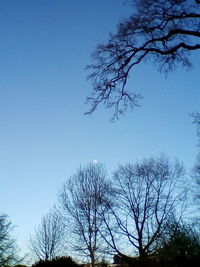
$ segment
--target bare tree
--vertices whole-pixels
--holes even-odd
[[[16,244],[15,240],[11,237],[11,232],[13,228],[12,224],[11,223],[8,218],[8,216],[4,214],[0,214],[0,266],[3,266],[11,264],[15,264],[19,262],[19,259],[17,259],[16,252]]]
[[[140,258],[143,259],[150,253],[156,249],[159,242],[159,238],[163,230],[165,223],[169,220],[170,216],[178,211],[179,217],[181,213],[186,195],[186,185],[181,184],[184,172],[182,166],[177,161],[173,166],[165,156],[162,156],[156,159],[152,158],[143,160],[142,162],[134,165],[128,164],[124,166],[119,166],[118,170],[114,172],[113,182],[115,190],[115,198],[116,204],[114,207],[110,207],[110,214],[103,214],[104,221],[104,225],[107,230],[104,236],[105,241],[111,246],[111,248],[126,260],[127,253],[138,253]],[[116,242],[116,236],[120,236],[121,240],[123,244]],[[131,248],[131,251],[130,251],[126,248]],[[113,218],[115,222],[113,226]]]
[[[195,219],[198,225],[200,222],[200,218],[199,214],[200,208],[200,152],[197,157],[196,161],[192,170],[193,185],[194,185],[192,190],[193,196],[193,200],[196,205],[195,206]]]
[[[194,188],[193,192],[194,194],[194,198],[197,203],[199,209],[200,199],[200,153],[199,153],[196,159],[196,161],[193,168],[192,173],[194,184]],[[197,132],[198,142],[198,146],[200,146],[200,113],[198,112],[191,114],[193,118],[193,122],[196,126]]]
[[[92,266],[94,266],[97,259],[97,255],[101,252],[100,250],[102,243],[101,236],[99,230],[102,224],[102,220],[99,213],[106,211],[107,207],[105,204],[106,199],[110,194],[110,187],[106,180],[106,171],[102,164],[98,163],[92,163],[80,169],[64,184],[60,194],[60,202],[64,211],[66,222],[69,231],[68,242],[72,237],[71,245],[74,250],[79,253],[79,255],[85,256],[90,258]]]
[[[63,246],[64,225],[61,217],[56,211],[52,211],[48,213],[42,218],[41,223],[35,231],[35,232],[34,236],[30,238],[30,244],[32,252],[36,259],[41,260],[39,259],[46,260],[50,260],[56,256],[58,256],[62,250]]]
[[[195,198],[198,202],[199,204],[200,202],[200,153],[197,158],[196,162],[193,169],[193,174],[195,181]]]
[[[188,58],[191,52],[200,49],[200,1],[190,0],[137,0],[133,1],[133,15],[119,24],[117,34],[111,34],[107,44],[98,46],[92,56],[94,63],[87,67],[92,71],[88,78],[92,81],[93,90],[91,96],[86,99],[92,105],[86,114],[90,114],[94,112],[98,105],[102,103],[108,108],[114,108],[114,118],[118,118],[118,116],[125,113],[127,109],[132,109],[138,106],[141,96],[134,90],[128,91],[126,87],[129,74],[137,65],[150,60],[156,65],[158,65],[160,71],[168,72],[170,70],[174,70],[179,63],[190,69],[191,63]]]

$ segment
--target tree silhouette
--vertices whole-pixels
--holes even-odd
[[[99,252],[102,245],[102,239],[99,231],[102,224],[102,220],[100,213],[106,211],[107,207],[105,204],[105,199],[110,193],[110,187],[106,180],[106,171],[102,164],[98,163],[93,163],[81,168],[68,180],[66,182],[62,188],[60,195],[60,202],[63,209],[67,229],[69,230],[67,238],[68,242],[72,239],[71,246],[74,251],[80,255],[88,257],[91,261],[92,266],[95,266],[97,259],[98,252]]]
[[[150,254],[158,248],[159,244],[159,239],[166,223],[173,214],[175,214],[180,217],[183,205],[186,199],[187,188],[182,183],[184,173],[182,165],[177,162],[172,165],[164,155],[159,158],[154,158],[146,159],[141,162],[134,165],[128,164],[121,166],[115,171],[112,183],[115,191],[115,199],[116,205],[110,208],[110,214],[105,213],[101,215],[104,217],[104,224],[106,229],[104,238],[114,252],[118,254],[125,261],[127,257],[127,248],[132,249],[128,253],[139,255],[140,259],[144,259]],[[117,237],[120,237],[122,244],[118,241]]]
[[[0,214],[0,266],[3,266],[11,264],[15,264],[20,261],[18,260],[16,254],[16,245],[15,241],[11,236],[11,232],[13,228],[12,224],[11,223],[8,218],[8,216],[4,214]]]
[[[151,61],[158,66],[160,71],[167,72],[176,68],[177,64],[190,68],[191,64],[188,57],[192,51],[200,49],[200,1],[190,0],[138,0],[133,2],[133,14],[127,19],[120,23],[116,34],[111,34],[108,43],[104,45],[98,45],[95,52],[92,55],[93,63],[87,67],[92,71],[88,77],[92,82],[92,94],[86,99],[90,106],[90,110],[85,114],[90,114],[94,112],[99,104],[102,103],[108,108],[114,108],[114,112],[113,119],[117,118],[125,113],[128,109],[132,109],[138,106],[141,96],[134,90],[128,91],[127,86],[127,80],[132,70],[143,62]]]
[[[63,242],[64,226],[62,222],[61,216],[55,211],[51,211],[44,216],[43,217],[40,224],[36,230],[35,228],[35,234],[31,237],[30,242],[31,249],[33,254],[36,259],[41,260],[52,260],[54,257],[59,255],[63,247]]]

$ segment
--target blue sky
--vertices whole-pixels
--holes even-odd
[[[145,97],[141,102],[141,107],[114,123],[109,122],[112,112],[100,106],[95,114],[88,117],[83,115],[88,107],[84,104],[86,96],[91,92],[91,85],[86,79],[87,73],[84,67],[91,62],[90,56],[97,44],[106,42],[109,33],[114,31],[118,22],[131,13],[131,7],[122,0],[0,0],[0,7],[0,168],[0,210],[8,214],[16,227],[14,232],[18,241],[19,246],[25,250],[30,235],[41,219],[57,201],[58,190],[66,179],[75,172],[80,165],[96,160],[106,164],[109,174],[121,163],[134,162],[145,157],[154,156],[164,153],[174,160],[175,157],[184,162],[189,174],[198,151],[195,128],[188,113],[200,111],[200,94],[199,90],[200,78],[200,66],[199,51],[192,54],[193,67],[190,71],[180,68],[168,75],[167,79],[151,64],[138,66],[132,73],[127,86],[134,89]]]

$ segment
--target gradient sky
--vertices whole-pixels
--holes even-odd
[[[86,80],[87,72],[84,67],[92,62],[90,56],[97,44],[106,42],[109,32],[115,31],[118,22],[131,13],[131,7],[123,0],[0,0],[0,7],[0,168],[0,210],[9,215],[12,222],[16,226],[14,233],[18,241],[19,246],[25,251],[30,234],[34,232],[34,228],[40,223],[41,219],[57,201],[58,192],[64,181],[75,172],[80,165],[96,160],[105,163],[110,176],[119,163],[134,162],[145,157],[154,156],[164,153],[172,159],[176,158],[184,162],[189,175],[198,151],[195,127],[192,123],[192,118],[187,114],[200,110],[200,52],[192,53],[193,68],[189,71],[179,68],[165,79],[152,64],[138,66],[133,72],[129,80],[128,86],[144,96],[141,102],[141,107],[114,123],[109,122],[113,112],[100,107],[94,115],[88,117],[83,114],[88,109],[84,103],[86,96],[91,92],[91,84]]]

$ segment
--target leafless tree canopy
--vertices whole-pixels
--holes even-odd
[[[8,216],[4,214],[0,214],[0,266],[4,266],[10,264],[16,264],[18,260],[17,261],[16,254],[16,248],[15,241],[11,236],[10,234],[12,229],[13,228],[11,223],[8,218]]]
[[[95,164],[95,163],[79,169],[77,173],[68,180],[64,185],[61,191],[60,198],[60,202],[64,210],[64,213],[66,217],[66,224],[69,230],[69,237],[68,242],[70,239],[70,235],[72,235],[73,240],[71,244],[73,249],[74,250],[81,255],[85,255],[85,256],[90,258],[93,267],[97,259],[97,254],[100,250],[101,244],[101,237],[99,233],[99,229],[101,228],[102,220],[98,213],[105,211],[107,208],[105,204],[105,200],[107,195],[109,196],[109,186],[106,180],[106,171],[101,163]]]
[[[197,201],[199,207],[200,201],[200,153],[197,158],[196,162],[193,169],[193,175],[195,184],[194,191],[193,189],[195,198]]]
[[[195,184],[193,192],[194,192],[194,197],[197,201],[198,207],[200,203],[200,152],[197,157],[196,161],[194,165],[193,172],[192,171],[193,175],[194,181]],[[200,145],[200,113],[198,112],[192,114],[193,120],[193,122],[196,126],[197,132],[198,144],[198,148]]]
[[[89,78],[92,82],[93,89],[92,94],[87,100],[91,106],[87,114],[92,114],[101,102],[108,108],[114,108],[114,114],[113,118],[118,118],[118,116],[124,114],[129,109],[133,109],[139,105],[140,94],[136,93],[135,89],[128,91],[126,86],[128,77],[131,71],[137,65],[150,59],[156,65],[158,65],[160,71],[166,72],[175,69],[178,63],[188,67],[192,67],[188,57],[191,51],[200,49],[200,2],[193,0],[137,0],[133,2],[133,15],[119,24],[117,34],[110,34],[110,39],[107,44],[98,46],[92,56],[94,63],[88,66],[91,71]]]
[[[62,219],[59,214],[58,215],[55,211],[47,213],[42,219],[41,223],[35,231],[35,235],[30,239],[30,243],[33,254],[34,255],[36,259],[49,260],[53,259],[56,256],[58,256],[62,249],[62,245],[64,230],[64,226],[62,222]]]
[[[113,183],[115,188],[116,196],[116,206],[110,210],[110,216],[113,215],[115,222],[115,229],[109,220],[110,218],[106,213],[104,216],[104,223],[107,229],[107,234],[104,238],[114,251],[123,256],[127,253],[127,248],[133,247],[131,253],[136,250],[140,257],[144,257],[156,249],[161,233],[166,222],[172,214],[176,214],[176,209],[179,208],[179,214],[182,213],[180,209],[185,199],[186,190],[185,186],[180,187],[183,176],[183,167],[177,161],[173,166],[164,155],[157,159],[151,158],[135,165],[128,164],[124,166],[120,166],[114,175]],[[116,233],[121,236],[121,240],[125,240],[123,244],[117,243],[115,237]]]

